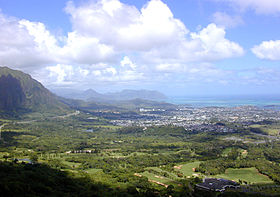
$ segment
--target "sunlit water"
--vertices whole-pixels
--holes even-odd
[[[220,107],[229,107],[240,106],[249,105],[262,107],[267,106],[279,107],[280,109],[280,95],[274,95],[272,96],[210,96],[206,97],[200,96],[202,97],[196,96],[184,96],[170,97],[167,101],[167,102],[175,104],[182,104],[199,107],[217,106]]]

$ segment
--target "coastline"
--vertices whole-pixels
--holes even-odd
[[[272,106],[279,107],[280,109],[280,96],[278,95],[260,95],[262,96],[255,95],[252,95],[248,96],[175,96],[169,97],[166,101],[166,102],[179,105],[189,105],[195,107],[229,107],[246,106],[250,106],[248,105],[260,107]]]

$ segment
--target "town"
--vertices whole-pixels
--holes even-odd
[[[274,109],[270,109],[253,106],[224,107],[193,107],[185,105],[180,105],[175,109],[161,109],[139,108],[139,116],[133,119],[132,118],[126,119],[126,118],[110,120],[114,125],[123,126],[138,126],[143,127],[168,125],[179,126],[183,127],[187,130],[206,131],[227,132],[231,132],[235,131],[231,128],[226,127],[222,124],[217,124],[217,122],[237,123],[246,126],[253,124],[257,122],[266,121],[276,121],[280,120],[280,110]]]

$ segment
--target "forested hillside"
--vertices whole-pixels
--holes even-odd
[[[0,110],[7,114],[11,114],[19,112],[36,112],[51,111],[53,110],[57,112],[62,111],[66,111],[70,109],[58,100],[58,98],[48,90],[40,83],[32,78],[31,76],[20,71],[10,69],[6,67],[0,67]]]

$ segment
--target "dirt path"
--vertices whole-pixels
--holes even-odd
[[[182,167],[182,165],[178,165],[180,166],[174,166],[174,169],[178,169],[179,171]]]
[[[134,175],[138,177],[142,177],[143,176],[137,173],[134,173]]]
[[[155,178],[157,178],[164,179],[165,177],[160,176],[156,175],[155,174]]]
[[[167,185],[163,183],[153,180],[148,179],[150,180],[147,181],[158,184],[159,185],[161,185],[167,188],[169,185]]]
[[[169,185],[162,183],[161,182],[149,179],[147,180],[150,182],[155,183],[159,185],[163,186],[167,188]],[[134,175],[138,177],[142,177],[143,176],[137,173],[134,173]],[[160,176],[156,176],[154,177],[158,177]],[[162,178],[163,178],[163,177],[162,176]]]

